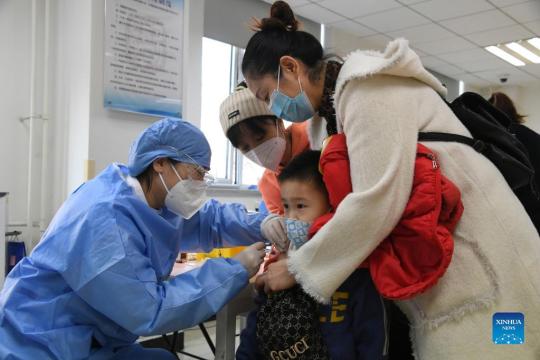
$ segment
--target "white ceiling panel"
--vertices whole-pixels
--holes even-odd
[[[479,87],[486,87],[492,85],[493,83],[469,73],[463,73],[465,74],[460,74],[453,76],[456,79],[464,82],[471,85]]]
[[[456,36],[446,39],[443,41],[436,41],[423,43],[419,43],[415,45],[416,47],[430,55],[436,55],[463,50],[472,49],[476,47],[475,45],[468,41]]]
[[[413,27],[392,32],[387,34],[394,38],[403,37],[409,40],[413,43],[427,42],[432,41],[453,37],[455,35],[438,25],[432,23],[429,24]]]
[[[459,67],[469,72],[476,72],[492,70],[496,70],[500,69],[501,71],[514,68],[513,65],[501,60],[494,56],[489,59],[479,60],[459,64]]]
[[[465,37],[482,47],[502,43],[528,38],[532,36],[533,34],[520,25],[516,25],[512,26],[496,29],[467,35]]]
[[[540,0],[286,0],[297,14],[307,18],[345,32],[351,36],[343,34],[343,39],[336,39],[336,43],[332,45],[333,37],[329,36],[329,46],[334,46],[332,50],[342,55],[357,48],[383,50],[391,39],[400,38],[409,39],[410,46],[421,58],[426,67],[443,74],[479,86],[499,85],[499,74],[504,73],[511,73],[509,84],[524,84],[534,81],[540,82],[540,64],[517,68],[505,62],[483,49],[486,46],[540,36]],[[276,0],[263,0],[270,4]]]
[[[490,0],[491,3],[497,7],[503,7],[517,4],[526,2],[531,0]]]
[[[410,5],[418,3],[430,1],[431,0],[396,0],[398,1],[402,4],[406,5]]]
[[[400,7],[402,5],[393,0],[363,0],[359,1],[343,0],[324,0],[318,4],[344,16],[348,18],[355,18],[395,8]]]
[[[310,4],[308,5],[301,6],[295,9],[295,12],[307,18],[318,22],[324,24],[337,22],[343,20],[345,20],[342,16],[338,15],[333,12],[321,7],[316,4]]]
[[[431,1],[429,0],[396,0],[399,2],[404,5],[408,5],[417,4],[422,2]]]
[[[540,19],[540,1],[534,0],[523,3],[502,8],[502,12],[503,11],[508,14],[516,20],[520,22],[529,22],[535,20]]]
[[[422,64],[426,67],[433,67],[447,65],[449,64],[439,58],[434,56],[422,56],[421,59]]]
[[[349,20],[344,20],[346,21],[342,21],[335,23],[329,24],[329,26],[335,27],[348,32],[354,35],[361,37],[367,36],[371,35],[376,34],[376,31],[370,29],[356,22]]]
[[[532,75],[526,73],[521,71],[514,68],[508,71],[504,70],[504,71],[493,70],[474,73],[473,74],[485,80],[489,81],[493,83],[500,83],[500,78],[502,74],[508,75],[508,79],[505,85],[516,85],[534,82],[538,82],[538,79]]]
[[[315,2],[316,1],[304,0],[286,0],[286,1],[292,8],[308,4],[311,2]],[[263,0],[266,2],[272,4],[276,1],[274,0]]]
[[[433,66],[429,67],[429,68],[442,74],[451,77],[454,75],[459,74],[464,72],[464,70],[452,65],[447,64],[445,65]]]
[[[409,46],[417,55],[421,57],[424,56],[429,56],[429,55],[418,49],[414,47],[410,44],[409,45]]]
[[[459,64],[476,61],[488,61],[494,57],[493,55],[482,48],[476,48],[472,49],[450,53],[447,53],[443,55],[445,61],[454,64]]]
[[[374,14],[357,19],[357,21],[369,27],[384,33],[390,32],[406,28],[429,23],[430,20],[420,15],[405,7],[401,7],[383,12]]]
[[[499,10],[492,10],[484,12],[461,17],[449,20],[441,21],[442,25],[459,34],[467,34],[499,28],[505,26],[515,25],[516,22]]]
[[[463,16],[493,9],[494,7],[486,1],[482,0],[433,0],[413,5],[411,7],[426,16],[435,21]]]
[[[528,64],[521,68],[524,71],[535,76],[540,79],[540,64]]]
[[[382,34],[378,34],[378,35],[369,36],[365,37],[359,39],[359,42],[358,47],[366,49],[383,50],[385,49],[387,44],[392,40],[391,38]]]
[[[537,21],[530,22],[523,24],[525,27],[535,33],[536,36],[540,36],[540,20],[535,20]]]

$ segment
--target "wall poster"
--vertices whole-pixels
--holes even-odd
[[[104,55],[104,107],[159,116],[182,117],[182,74],[184,7],[184,0],[106,0]]]

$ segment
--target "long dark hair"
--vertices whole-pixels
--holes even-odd
[[[280,58],[287,55],[299,59],[307,66],[309,78],[313,81],[318,80],[324,65],[322,45],[313,35],[298,29],[299,25],[290,6],[285,1],[275,1],[271,7],[270,17],[255,21],[252,27],[257,31],[248,42],[242,62],[242,71],[245,77],[258,78],[268,74],[277,75]]]
[[[520,123],[521,124],[525,122],[526,115],[522,115],[518,113],[516,108],[512,100],[505,94],[501,92],[496,92],[491,95],[488,101],[497,108],[503,112],[509,117],[512,122]]]

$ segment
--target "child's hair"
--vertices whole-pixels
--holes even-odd
[[[310,182],[316,186],[321,191],[327,194],[327,192],[322,175],[319,170],[319,163],[321,152],[313,150],[307,150],[294,157],[278,176],[278,180],[280,184],[287,181],[291,181]]]

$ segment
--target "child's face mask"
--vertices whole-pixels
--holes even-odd
[[[299,220],[292,219],[290,218],[286,218],[285,221],[287,236],[290,241],[296,250],[298,249],[304,244],[308,241],[308,231],[312,223]]]

